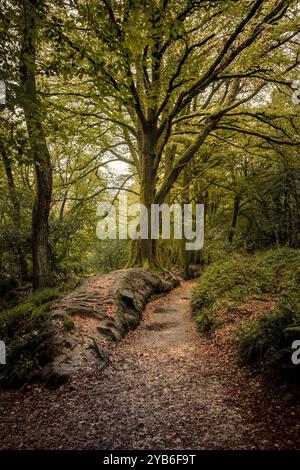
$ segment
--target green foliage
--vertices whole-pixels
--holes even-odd
[[[220,302],[236,301],[240,301],[250,296],[261,295],[273,296],[292,288],[296,286],[299,282],[300,250],[283,248],[259,253],[255,255],[244,255],[232,254],[231,259],[222,262],[217,261],[206,268],[201,276],[199,281],[193,292],[193,298],[192,300],[195,317],[200,329],[207,332],[214,324],[214,316],[220,307]]]
[[[33,304],[35,306],[40,306],[57,298],[59,294],[59,290],[55,289],[45,288],[46,289],[41,289],[36,291],[32,293],[29,299],[29,302]]]
[[[225,308],[225,314],[234,313],[240,302],[256,296],[277,299],[276,306],[270,311],[257,317],[254,321],[246,323],[236,332],[238,356],[242,363],[259,363],[267,370],[275,370],[277,374],[285,369],[284,379],[288,380],[299,381],[299,369],[292,365],[291,358],[292,351],[291,346],[294,340],[299,339],[300,325],[300,250],[288,248],[282,248],[258,253],[254,255],[233,255],[231,261],[215,262],[205,270],[193,292],[193,306],[196,320],[201,331],[209,331],[217,327],[219,320],[217,312]]]
[[[4,369],[3,374],[4,381],[9,384],[15,384],[21,382],[27,382],[34,378],[43,365],[51,358],[52,347],[48,312],[52,301],[59,296],[59,289],[42,289],[31,294],[24,302],[0,315],[0,339],[6,342],[7,356],[7,363]]]
[[[129,256],[129,242],[126,240],[97,240],[94,245],[92,252],[84,264],[85,268],[93,272],[107,272],[124,268],[128,260]]]
[[[239,300],[248,295],[261,293],[261,286],[266,284],[267,280],[264,271],[257,273],[258,264],[253,261],[250,255],[246,256],[233,255],[229,261],[217,261],[209,266],[202,274],[198,283],[193,292],[192,302],[196,320],[201,330],[206,331],[210,329],[214,324],[213,315],[218,311],[220,299],[226,299]]]
[[[253,322],[247,325],[238,332],[238,351],[241,361],[247,363],[261,361],[268,366],[276,367],[280,366],[283,362],[287,361],[291,364],[290,360],[292,352],[291,345],[294,340],[299,338],[300,324],[300,290],[295,290],[281,294],[276,308],[271,312],[259,317]]]
[[[179,201],[181,192],[180,171],[187,166],[182,159],[186,154],[191,165],[190,199],[206,203],[206,245],[202,257],[192,253],[191,264],[200,264],[222,257],[221,240],[230,239],[233,246],[255,248],[285,244],[299,246],[299,150],[297,146],[296,115],[290,97],[290,84],[296,77],[297,48],[292,33],[297,31],[297,9],[294,1],[277,11],[269,1],[261,8],[252,10],[251,2],[224,1],[224,8],[219,8],[218,2],[194,3],[189,1],[149,2],[90,2],[33,2],[29,14],[36,17],[36,70],[38,90],[38,112],[51,156],[53,190],[49,222],[52,277],[53,281],[119,268],[128,260],[126,243],[100,242],[95,237],[97,203],[114,197],[120,188],[138,187],[144,177],[140,171],[146,161],[151,162],[158,193],[164,188],[172,199]],[[31,242],[32,210],[35,197],[34,154],[16,90],[20,90],[20,54],[16,57],[15,51],[23,51],[26,2],[5,2],[0,22],[1,78],[8,84],[7,104],[1,108],[0,133],[0,275],[7,274],[17,280],[28,283],[32,278]],[[178,262],[181,245],[173,240],[162,249],[162,263],[169,267]],[[221,118],[217,128],[198,146],[198,137],[215,116]],[[173,152],[170,161],[171,185],[165,179],[168,148]],[[232,223],[235,199],[240,201],[236,222]],[[233,34],[243,17],[246,25],[237,36]],[[148,134],[155,156],[146,155]],[[218,249],[209,249],[209,238],[220,245]],[[110,168],[107,162],[118,160],[118,169]],[[125,174],[119,166],[126,164]],[[254,36],[258,24],[263,25]],[[270,91],[264,93],[266,83]]]

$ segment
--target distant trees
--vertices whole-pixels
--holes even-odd
[[[218,134],[217,138],[218,144],[214,147],[210,147],[218,155],[217,160],[223,161],[205,172],[203,184],[208,186],[208,201],[207,208],[209,219],[208,237],[212,235],[216,228],[222,228],[222,238],[234,247],[243,246],[247,249],[261,249],[267,246],[273,246],[286,245],[296,247],[300,244],[299,234],[300,220],[299,202],[300,184],[299,146],[293,145],[292,138],[288,144],[271,142],[266,139],[238,132],[234,138],[229,134]],[[273,116],[271,125],[276,126],[278,135],[285,132],[285,138],[294,131],[299,132],[299,119],[291,116],[288,120]],[[248,123],[248,130],[251,125],[251,119]]]

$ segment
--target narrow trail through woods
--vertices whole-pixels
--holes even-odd
[[[140,326],[116,346],[111,357],[111,364],[106,370],[76,377],[72,382],[56,390],[48,390],[38,385],[25,386],[22,391],[2,392],[1,399],[0,448],[41,448],[124,449],[244,449],[273,447],[274,438],[280,444],[280,437],[276,436],[276,429],[270,434],[267,428],[268,410],[261,417],[261,422],[256,421],[240,396],[234,397],[234,390],[223,381],[224,368],[221,361],[215,364],[217,352],[209,349],[209,341],[199,334],[191,317],[190,304],[191,290],[195,281],[188,281],[168,294],[149,302]],[[236,389],[241,388],[233,368],[231,382],[237,380]],[[245,383],[244,395],[249,399],[249,384]],[[278,429],[282,429],[282,420],[278,425]],[[252,401],[258,397],[254,393]]]

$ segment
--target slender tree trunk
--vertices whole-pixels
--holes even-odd
[[[13,210],[12,215],[13,223],[17,232],[21,218],[20,205],[17,193],[10,160],[5,149],[4,145],[0,141],[0,150],[5,170],[10,198],[12,204]],[[14,253],[14,255],[19,262],[20,276],[21,281],[28,279],[28,266],[26,260],[25,253],[17,248],[12,243],[12,250]]]
[[[234,236],[238,218],[240,206],[241,196],[240,194],[236,194],[234,198],[234,203],[232,220],[231,225],[229,232],[228,238],[229,244],[232,244]]]
[[[37,22],[37,2],[33,0],[23,0],[24,21],[23,42],[22,46],[20,68],[21,90],[21,96],[34,164],[36,179],[36,195],[33,209],[32,220],[32,249],[33,271],[33,285],[34,289],[41,288],[51,285],[50,264],[48,244],[49,230],[48,223],[52,191],[52,172],[51,161],[43,127],[41,113],[41,107],[36,94],[37,92],[35,70],[36,56]]]
[[[2,158],[4,165],[7,181],[8,188],[11,201],[13,208],[13,217],[14,221],[19,220],[20,214],[20,206],[16,191],[15,186],[12,170],[10,161],[5,149],[1,142],[0,143],[0,150]]]

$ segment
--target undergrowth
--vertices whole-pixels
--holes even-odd
[[[239,357],[243,363],[259,363],[269,368],[279,368],[285,364],[289,369],[294,369],[291,359],[292,350],[291,346],[293,341],[300,338],[300,250],[284,248],[258,253],[254,255],[232,255],[230,260],[216,262],[207,267],[194,290],[192,301],[195,319],[201,331],[210,331],[218,327],[220,321],[217,314],[220,309],[238,308],[239,304],[256,297],[276,300],[276,305],[273,310],[260,315],[254,320],[243,325],[237,333],[238,340],[237,345]]]
[[[238,351],[241,361],[245,363],[250,363],[261,362],[264,366],[276,368],[280,367],[284,365],[291,370],[293,367],[291,360],[292,351],[291,346],[294,340],[299,340],[300,334],[300,289],[296,289],[285,292],[280,295],[275,309],[259,317],[254,321],[244,326],[237,332],[238,340]]]
[[[52,352],[52,344],[50,330],[50,325],[48,312],[53,300],[54,300],[60,295],[61,289],[41,289],[31,294],[20,304],[0,314],[0,339],[4,341],[6,346],[6,365],[2,367],[1,373],[3,382],[11,385],[32,380],[43,366],[46,363],[50,360]]]

